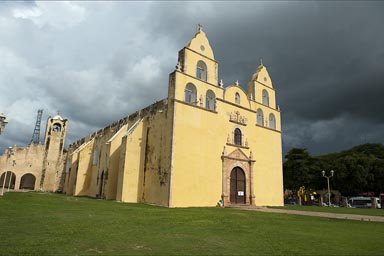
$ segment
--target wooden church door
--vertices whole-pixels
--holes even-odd
[[[245,204],[246,202],[246,183],[245,174],[243,170],[239,167],[235,167],[232,171],[231,173],[230,182],[230,201],[231,203],[240,204]]]

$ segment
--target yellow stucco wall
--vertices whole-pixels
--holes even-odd
[[[259,67],[248,87],[250,92],[245,92],[237,83],[223,89],[214,81],[208,77],[207,81],[203,81],[195,77],[196,63],[200,60],[207,61],[208,75],[211,69],[217,69],[217,62],[201,56],[203,52],[191,51],[179,52],[179,60],[183,57],[184,69],[175,72],[172,77],[169,96],[175,99],[172,169],[170,207],[199,206],[213,206],[220,200],[222,192],[222,181],[229,177],[222,177],[222,166],[221,155],[225,146],[228,154],[239,148],[234,143],[233,132],[236,128],[240,129],[243,135],[243,144],[240,150],[248,156],[252,150],[253,159],[256,161],[253,168],[253,191],[256,205],[283,205],[283,199],[281,137],[280,112],[276,109],[275,94],[269,75],[264,66]],[[185,103],[185,87],[189,82],[196,86],[198,103]],[[214,111],[206,110],[205,97],[207,90],[212,90],[216,97],[216,107]],[[193,38],[194,47],[206,44],[205,33]],[[257,126],[257,116],[256,112],[259,107],[264,113],[263,124]],[[269,106],[262,105],[262,90],[267,90],[269,97]],[[269,129],[268,118],[271,113],[275,116],[276,129]],[[243,124],[230,121],[230,116],[238,114],[244,120]],[[235,101],[236,92],[240,97],[240,102]],[[261,79],[265,84],[260,83]]]
[[[163,105],[158,106],[156,112],[146,117],[145,122],[146,138],[145,161],[143,177],[143,195],[142,202],[167,206],[169,202],[169,190],[171,167],[170,159],[171,159],[172,126],[173,116],[172,111],[168,107],[168,103],[166,100]]]
[[[144,156],[145,146],[142,144],[145,143],[142,138],[146,138],[143,135],[143,124],[142,119],[139,119],[137,125],[132,129],[130,133],[123,136],[122,139],[122,147],[123,151],[120,156],[122,159],[118,179],[119,179],[117,189],[117,200],[125,202],[140,202],[142,191],[142,175],[140,175],[144,162]]]
[[[75,182],[74,191],[74,195],[90,195],[90,191],[89,191],[91,183],[92,177],[92,158],[93,146],[94,140],[92,140],[84,146],[77,154],[78,154],[77,158],[78,158],[77,166],[77,170],[78,171],[74,170],[77,174]]]
[[[218,114],[199,109],[182,103],[175,103],[175,120],[174,129],[172,183],[170,207],[201,206],[214,206],[221,196],[221,153],[223,149],[221,145],[226,142],[226,133],[224,127],[216,126],[220,121],[220,117]],[[209,123],[213,125],[208,126]]]
[[[74,154],[73,151],[69,152],[68,151],[67,157],[65,173],[65,179],[63,188],[63,192],[68,195],[74,195],[75,191],[74,192],[75,187],[75,183],[77,178],[77,172],[78,154],[76,153]]]
[[[252,145],[252,150],[255,161],[254,168],[255,173],[254,178],[254,185],[256,200],[256,205],[281,206],[283,205],[283,187],[281,139],[280,133],[268,129],[255,126],[254,129],[254,135],[250,141],[250,145]]]
[[[219,112],[215,113],[182,103],[176,103],[173,151],[173,164],[171,206],[175,207],[192,206],[214,206],[221,197],[222,189],[222,168],[221,155],[225,146],[228,154],[236,149],[236,146],[227,144],[228,135],[232,145],[233,131],[236,127],[241,129],[250,149],[240,148],[248,156],[251,150],[256,162],[254,166],[254,191],[256,198],[256,205],[282,205],[283,186],[282,181],[281,134],[277,131],[257,126],[255,113],[224,102],[219,101],[217,108]],[[243,126],[229,121],[229,116],[225,113],[233,113],[237,111],[248,120],[247,125]]]
[[[124,126],[120,128],[114,136],[109,140],[108,140],[106,149],[107,153],[107,157],[106,159],[107,163],[108,177],[108,182],[106,187],[105,192],[106,199],[116,199],[117,189],[118,184],[119,162],[120,157],[121,153],[122,138],[127,130],[129,124],[125,124]]]
[[[132,125],[128,130],[127,134],[123,137],[121,157],[120,163],[119,178],[117,189],[117,199],[126,202],[142,202],[166,206],[168,206],[169,198],[169,183],[171,151],[171,137],[173,116],[173,112],[169,110],[169,105],[168,101],[161,101],[143,110],[141,119],[138,119],[137,123]]]
[[[250,103],[246,94],[242,87],[234,85],[232,85],[227,87],[226,86],[224,93],[224,100],[228,102],[230,102],[243,107],[247,109],[250,109]],[[237,93],[240,97],[240,101],[239,104],[235,103],[235,96]]]
[[[121,142],[121,138],[128,126],[128,119],[124,118],[70,145],[67,160],[70,164],[65,168],[72,170],[68,173],[66,172],[64,191],[66,194],[83,195],[93,197],[98,197],[106,199],[116,199],[116,190],[117,186],[119,161]]]

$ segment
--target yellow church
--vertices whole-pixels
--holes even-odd
[[[279,206],[283,205],[282,155],[280,111],[276,103],[272,81],[265,66],[261,64],[250,78],[246,91],[236,82],[225,87],[218,77],[218,63],[204,31],[200,25],[195,35],[178,54],[178,61],[174,71],[169,74],[168,97],[134,113],[94,133],[71,144],[68,149],[63,176],[63,192],[69,195],[84,196],[128,202],[139,202],[174,207],[215,206],[221,198],[225,206],[232,205]]]

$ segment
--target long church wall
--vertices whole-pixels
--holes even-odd
[[[147,116],[144,120],[144,130],[146,135],[145,140],[145,148],[143,176],[143,196],[141,200],[142,202],[161,205],[168,206],[169,202],[169,189],[171,169],[171,144],[173,115],[172,104],[165,100],[163,104],[152,110],[150,115]]]
[[[169,105],[168,101],[162,101],[157,104],[149,106],[146,111],[143,112],[142,117],[134,127],[123,137],[122,144],[121,160],[120,164],[117,199],[124,202],[142,202],[166,206],[168,206],[170,166],[171,152],[171,133],[172,111],[169,111]]]
[[[164,100],[155,103],[100,130],[77,141],[69,146],[67,164],[68,162],[64,188],[64,192],[68,194],[81,195],[126,201],[130,201],[145,202],[163,205],[168,205],[168,180],[170,152],[170,132],[171,128],[167,118],[168,101]],[[136,128],[135,132],[126,138],[122,137],[139,118],[143,118],[143,124]],[[123,160],[122,174],[118,172]],[[129,169],[135,164],[139,166],[133,170]],[[145,159],[144,152],[148,153]],[[138,180],[133,182],[133,177]]]

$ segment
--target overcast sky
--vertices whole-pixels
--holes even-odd
[[[38,109],[44,109],[41,136],[43,137],[47,118],[57,114],[58,109],[62,117],[69,119],[67,145],[131,113],[166,97],[169,73],[173,71],[177,62],[177,54],[195,34],[198,22],[202,24],[219,64],[219,76],[227,86],[238,80],[244,88],[262,59],[271,76],[282,113],[283,152],[293,147],[307,148],[313,155],[339,151],[363,143],[384,143],[384,43],[384,2],[363,1],[310,2],[228,2],[119,2],[0,2],[0,111],[6,114],[9,123],[0,138],[0,151],[15,144],[19,146],[27,145],[32,137]]]

